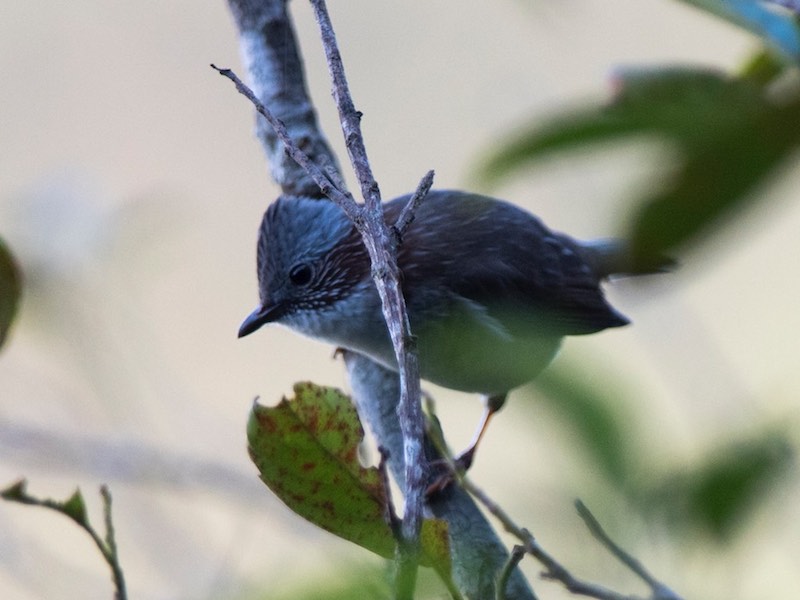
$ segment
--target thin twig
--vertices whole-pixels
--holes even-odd
[[[416,210],[432,187],[434,175],[434,171],[430,169],[421,180],[412,196],[402,210],[393,227],[394,232],[399,244],[410,225],[414,221]]]
[[[363,197],[368,210],[377,211],[381,202],[379,187],[373,175],[367,154],[360,123],[362,113],[356,110],[348,85],[344,67],[332,23],[324,0],[311,0],[321,37],[332,82],[332,93],[338,110],[346,147],[355,173],[358,179]]]
[[[105,539],[105,545],[108,551],[107,558],[108,563],[111,569],[116,588],[116,600],[123,600],[127,597],[126,586],[123,573],[119,561],[118,553],[112,516],[112,498],[108,486],[102,484],[100,492],[103,502],[104,519],[106,532]]]
[[[496,600],[507,600],[506,589],[510,576],[521,561],[525,554],[525,548],[519,545],[515,545],[497,579],[495,596]]]
[[[373,264],[373,274],[382,302],[384,314],[396,354],[401,381],[401,396],[398,412],[403,429],[406,471],[406,508],[402,525],[402,538],[397,546],[400,550],[398,580],[414,585],[419,552],[419,533],[422,521],[426,468],[424,460],[422,415],[419,405],[419,383],[418,366],[404,300],[399,283],[400,277],[394,254],[394,241],[384,220],[377,184],[372,177],[365,151],[358,121],[360,116],[353,107],[332,28],[323,2],[314,3],[332,73],[343,128],[353,166],[362,185],[367,211],[357,205],[351,195],[338,187],[334,181],[305,154],[291,138],[283,122],[272,114],[231,70],[210,66],[234,83],[238,91],[246,97],[273,128],[289,154],[302,166],[319,186],[321,191],[344,210],[361,234]],[[414,588],[403,595],[410,598]]]
[[[105,540],[97,532],[91,524],[86,513],[85,504],[79,489],[66,501],[60,502],[49,499],[42,499],[29,495],[26,490],[27,482],[22,480],[1,491],[0,496],[6,500],[23,504],[48,508],[66,516],[79,525],[91,538],[111,570],[115,589],[115,600],[127,600],[126,586],[122,569],[120,563],[115,539],[111,513],[111,496],[106,486],[101,487],[100,492],[103,500],[105,529]]]
[[[403,436],[405,473],[405,509],[402,524],[402,535],[398,546],[396,592],[399,598],[412,598],[419,556],[419,538],[423,515],[427,469],[423,447],[424,424],[420,403],[420,387],[418,362],[404,299],[400,285],[400,273],[396,262],[395,241],[384,219],[379,187],[372,173],[367,155],[360,124],[362,114],[356,110],[349,89],[334,30],[324,0],[311,0],[323,43],[346,147],[365,202],[364,227],[361,233],[372,262],[374,279],[382,302],[383,313],[391,337],[400,376],[400,395],[398,413]]]
[[[621,594],[602,586],[578,579],[542,547],[528,530],[516,524],[509,514],[480,488],[456,468],[443,440],[436,435],[437,429],[433,428],[429,433],[457,482],[492,514],[500,522],[504,529],[522,542],[526,552],[538,560],[546,568],[542,574],[543,578],[560,582],[571,593],[601,600],[644,600],[638,596]],[[586,520],[584,515],[588,514],[604,538],[598,537],[591,525],[589,530],[616,556],[651,586],[652,594],[648,600],[681,600],[681,597],[653,578],[639,565],[638,569],[632,566],[639,563],[618,548],[603,531],[583,504],[581,504],[580,515]],[[620,557],[612,548],[615,548],[635,563],[630,563]],[[604,539],[611,543],[609,546]]]
[[[360,222],[363,218],[361,209],[350,194],[338,186],[325,171],[315,164],[299,147],[291,137],[284,123],[272,114],[253,92],[231,69],[218,67],[212,63],[210,66],[220,74],[233,82],[238,92],[246,97],[273,128],[276,133],[285,146],[287,152],[297,163],[303,167],[319,187],[323,194],[336,203],[354,223]]]
[[[575,508],[592,535],[613,555],[646,583],[653,592],[652,598],[660,600],[680,600],[679,596],[659,581],[645,568],[641,562],[624,550],[611,539],[594,516],[581,500],[575,500]]]
[[[635,596],[625,596],[601,586],[582,581],[573,576],[567,569],[541,547],[534,537],[528,530],[517,525],[505,511],[497,504],[481,489],[476,486],[464,476],[461,480],[461,485],[482,504],[503,525],[504,529],[519,539],[524,545],[526,552],[538,560],[546,568],[542,574],[542,578],[558,581],[571,593],[601,600],[642,600]]]
[[[441,428],[437,426],[433,403],[429,400],[426,404],[431,415],[428,435],[440,453],[445,464],[458,484],[475,498],[500,522],[504,529],[523,543],[525,550],[540,562],[546,569],[542,574],[543,578],[560,582],[566,589],[574,594],[605,600],[643,600],[637,596],[620,594],[602,586],[583,581],[575,577],[560,563],[542,548],[530,532],[517,524],[505,510],[468,478],[462,470],[458,469],[444,439]],[[650,574],[639,561],[623,550],[607,535],[596,519],[579,499],[575,504],[579,514],[586,524],[591,533],[599,542],[638,576],[650,587],[652,593],[648,600],[682,600],[682,598]]]

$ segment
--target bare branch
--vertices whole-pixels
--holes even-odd
[[[373,176],[369,163],[360,126],[361,113],[356,110],[348,86],[341,57],[325,2],[321,0],[311,0],[322,38],[333,86],[333,94],[339,113],[341,126],[349,156],[360,185],[366,208],[361,234],[372,261],[373,275],[382,302],[383,312],[393,345],[400,375],[400,399],[397,411],[403,433],[406,492],[404,513],[398,559],[397,582],[405,588],[397,591],[401,597],[412,597],[419,552],[419,537],[422,521],[427,472],[427,466],[423,449],[424,423],[420,403],[420,389],[419,370],[414,341],[400,284],[400,274],[396,259],[394,239],[384,219],[379,187]]]
[[[526,529],[517,525],[507,512],[482,490],[468,479],[463,472],[459,471],[449,453],[439,430],[432,430],[437,435],[432,439],[444,457],[444,461],[461,487],[474,497],[503,525],[504,529],[519,539],[523,544],[526,552],[538,560],[546,569],[542,574],[543,578],[558,581],[571,593],[601,600],[644,600],[637,596],[620,594],[602,586],[581,580],[573,576],[571,572],[541,547],[532,534]],[[647,600],[681,600],[681,597],[651,576],[638,561],[616,545],[603,530],[597,521],[579,500],[576,504],[579,513],[596,539],[650,586],[652,594]]]
[[[291,137],[284,123],[270,112],[258,98],[272,100],[270,96],[251,91],[229,70],[217,69],[234,82],[241,93],[248,97],[272,128],[290,156],[297,162],[325,195],[342,207],[361,234],[371,259],[373,275],[382,302],[384,315],[394,347],[400,375],[400,397],[398,415],[403,428],[404,448],[403,456],[406,467],[406,507],[401,529],[398,581],[410,582],[411,588],[403,595],[411,597],[419,551],[419,533],[422,521],[426,471],[423,444],[424,429],[421,409],[419,405],[420,390],[418,365],[403,296],[400,287],[400,275],[395,256],[395,240],[384,220],[378,184],[372,175],[360,127],[360,114],[355,109],[348,87],[334,32],[325,4],[320,0],[312,0],[333,82],[333,89],[348,152],[365,200],[366,211],[356,204],[350,195],[336,185],[341,179],[329,176],[330,165],[318,166]],[[266,79],[276,78],[280,57],[265,31],[275,23],[287,21],[285,1],[262,4],[274,4],[272,8],[261,8],[250,0],[230,0],[230,5],[239,26],[248,70],[258,80],[264,79],[259,59],[268,62]],[[301,71],[293,89],[301,97],[306,97]],[[297,60],[296,68],[301,69],[298,52],[290,50],[283,55],[290,61]],[[290,25],[284,25],[282,30],[289,38],[288,45],[296,46]],[[281,86],[265,81],[266,91]]]
[[[377,211],[381,201],[379,187],[373,175],[367,155],[360,124],[362,113],[356,110],[349,89],[342,60],[329,14],[324,0],[311,0],[319,27],[322,41],[332,82],[332,92],[339,113],[340,121],[348,154],[361,188],[361,192],[368,210]]]
[[[525,554],[525,548],[519,545],[515,545],[506,563],[500,573],[498,577],[495,596],[496,600],[507,600],[508,598],[506,589],[511,575],[523,558]]]
[[[245,85],[232,70],[211,65],[210,66],[235,84],[237,91],[246,97],[273,128],[276,134],[285,146],[287,153],[300,165],[316,184],[321,192],[337,204],[347,215],[350,219],[356,222],[362,220],[362,211],[350,194],[344,190],[340,189],[322,169],[314,163],[306,153],[300,149],[290,135],[284,123],[270,112],[260,101],[249,87]]]
[[[400,243],[407,229],[414,220],[416,210],[432,187],[434,175],[434,171],[430,169],[421,180],[412,196],[406,204],[393,227],[398,243]]]
[[[484,492],[465,477],[460,478],[460,484],[483,505],[499,521],[507,531],[519,539],[523,544],[526,552],[538,560],[547,569],[541,574],[545,578],[561,582],[567,590],[575,594],[603,600],[643,600],[635,596],[625,596],[603,587],[582,581],[574,577],[571,573],[540,546],[533,536],[528,530],[517,525],[505,511]]]
[[[653,591],[652,600],[682,600],[677,594],[653,577],[640,561],[618,546],[608,535],[594,516],[581,500],[576,500],[575,504],[578,514],[583,520],[592,535],[619,560],[646,583]]]

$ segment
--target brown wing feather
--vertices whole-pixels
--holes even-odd
[[[600,286],[600,279],[584,258],[579,244],[567,236],[552,232],[535,217],[511,204],[478,195],[451,191],[431,191],[420,206],[400,248],[398,259],[404,275],[404,290],[409,303],[429,301],[432,284],[445,282],[454,293],[483,305],[513,333],[540,333],[543,327],[558,335],[583,334],[626,324],[628,320],[607,303]],[[391,224],[409,198],[403,196],[387,204],[386,213]],[[460,249],[459,256],[452,256],[455,246]]]

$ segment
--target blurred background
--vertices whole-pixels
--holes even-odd
[[[32,494],[65,499],[80,485],[95,523],[103,522],[97,487],[111,486],[118,543],[132,599],[278,598],[341,576],[342,567],[378,564],[377,558],[306,523],[286,509],[259,481],[246,453],[244,425],[254,397],[273,404],[300,379],[347,388],[342,366],[329,348],[274,327],[237,341],[237,326],[256,304],[255,242],[262,211],[277,194],[253,131],[253,110],[208,64],[239,68],[237,38],[225,2],[14,2],[0,0],[0,107],[0,235],[15,253],[24,275],[24,297],[19,316],[0,357],[0,487],[26,476]],[[615,538],[676,590],[695,598],[794,598],[800,588],[800,480],[789,456],[797,440],[800,312],[797,273],[800,170],[788,169],[760,193],[766,199],[693,252],[680,256],[681,268],[672,274],[612,285],[608,295],[635,326],[569,340],[555,367],[608,400],[599,410],[619,432],[627,466],[611,478],[579,427],[588,416],[567,415],[538,391],[517,391],[490,429],[471,475],[548,549],[579,574],[622,591],[641,592],[640,583],[590,541],[571,504],[580,496]],[[331,10],[375,173],[386,198],[409,192],[430,167],[440,188],[477,187],[475,172],[482,159],[522,125],[580,102],[605,99],[620,68],[679,64],[737,70],[757,45],[755,38],[698,11],[668,0],[462,3],[454,0],[395,4],[362,0],[331,4]],[[633,201],[660,173],[662,150],[638,141],[550,159],[488,191],[534,211],[553,227],[586,239],[624,231]],[[0,502],[0,598],[110,598],[108,571],[87,536],[59,514]],[[749,508],[719,528],[687,500],[664,499],[664,511],[642,509],[672,490],[703,488],[698,475],[715,455],[742,466],[776,460],[778,476],[761,478]],[[293,8],[310,86],[325,130],[344,159],[322,53],[309,5],[294,1]],[[465,447],[482,410],[478,399],[430,387],[452,447]],[[568,597],[556,585],[539,581],[537,565],[525,560],[524,567],[541,598]]]

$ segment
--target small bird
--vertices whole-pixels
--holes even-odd
[[[628,324],[628,320],[608,303],[599,284],[612,274],[632,272],[624,243],[616,240],[581,242],[547,228],[538,218],[508,202],[467,192],[442,190],[429,192],[415,213],[415,219],[402,236],[397,256],[411,329],[416,338],[421,378],[453,390],[480,393],[487,398],[487,410],[473,442],[460,460],[467,467],[492,415],[501,408],[509,391],[535,378],[554,358],[565,336],[587,334]],[[307,336],[363,354],[392,370],[398,367],[371,274],[370,259],[359,234],[340,208],[330,201],[305,198],[281,197],[268,207],[260,227],[257,255],[260,306],[245,319],[238,332],[242,338],[268,323],[279,323]],[[387,223],[394,223],[411,196],[405,196],[383,204]]]

